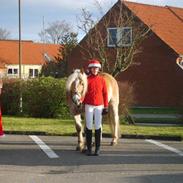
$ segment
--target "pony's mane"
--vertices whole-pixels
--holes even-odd
[[[79,70],[81,69],[78,69],[74,70],[74,71],[68,78],[66,84],[66,91],[69,92],[70,92],[71,86],[74,81],[79,77],[83,81],[84,85],[83,95],[85,95],[87,90],[87,77],[85,73],[83,71],[83,73]]]

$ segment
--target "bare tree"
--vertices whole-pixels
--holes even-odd
[[[10,37],[10,32],[7,30],[3,28],[0,28],[0,40],[3,40],[11,38]]]
[[[118,3],[110,9],[104,17],[97,23],[96,22],[90,11],[86,10],[87,9],[82,9],[81,15],[79,19],[79,23],[78,28],[84,32],[87,36],[83,39],[86,41],[81,41],[80,45],[82,49],[82,54],[86,59],[91,58],[99,58],[102,63],[103,69],[107,72],[111,74],[115,77],[120,73],[126,70],[130,66],[131,66],[134,60],[135,55],[137,55],[140,51],[140,45],[147,36],[150,31],[150,28],[146,26],[138,20],[139,19],[132,14],[128,9],[122,1],[118,1]],[[99,12],[103,12],[99,2],[96,0],[96,2]],[[112,42],[112,45],[108,44]],[[114,37],[115,33],[117,35]]]
[[[67,75],[67,69],[68,57],[71,52],[76,46],[78,44],[77,37],[77,33],[71,32],[72,33],[68,33],[63,36],[62,40],[62,44],[59,49],[59,53],[57,57],[55,57],[55,61],[47,62],[43,65],[41,73],[41,75],[48,76],[56,77],[57,78],[66,77]]]
[[[64,21],[56,21],[48,24],[48,27],[40,32],[38,35],[40,36],[42,42],[58,44],[63,44],[64,38],[67,34],[73,32],[71,26],[63,20]]]

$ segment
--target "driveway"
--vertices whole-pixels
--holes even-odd
[[[170,183],[182,183],[183,177],[183,141],[160,141],[136,139],[120,139],[119,144],[113,147],[109,145],[111,138],[103,138],[101,155],[98,157],[93,156],[89,157],[79,152],[75,151],[75,146],[77,141],[77,137],[45,136],[8,135],[4,136],[6,137],[0,139],[0,183],[54,183],[58,182],[79,183],[83,182],[90,183],[98,182],[101,183],[107,182],[142,183]]]

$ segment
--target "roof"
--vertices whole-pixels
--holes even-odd
[[[148,26],[150,27],[153,32],[176,52],[179,54],[183,54],[183,8],[172,7],[168,6],[163,6],[165,7],[159,6],[149,5],[136,3],[124,1],[121,0],[136,16]]]
[[[32,41],[22,41],[22,64],[31,65],[40,65],[44,64],[45,60],[44,59],[44,53],[47,53],[50,57],[54,57],[58,56],[59,50],[60,45],[51,44],[35,43]],[[19,41],[17,40],[0,40],[0,65],[7,64],[18,64],[19,62]]]

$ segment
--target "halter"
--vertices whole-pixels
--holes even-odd
[[[68,77],[66,84],[67,98],[71,103],[72,101],[73,107],[80,107],[83,99],[87,90],[87,76],[82,70],[76,69],[78,70],[74,70],[72,74]]]

